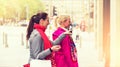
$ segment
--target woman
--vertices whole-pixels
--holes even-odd
[[[55,51],[57,51],[61,48],[60,45],[55,45],[58,44],[63,38],[64,36],[65,38],[65,34],[69,34],[69,32],[67,32],[61,35],[59,38],[52,42],[51,40],[50,42],[46,34],[45,35],[45,31],[49,23],[49,21],[48,14],[44,12],[40,12],[42,13],[39,13],[35,15],[32,16],[30,21],[29,24],[28,28],[27,29],[27,35],[26,35],[28,42],[29,40],[30,48],[30,59],[29,61],[30,63],[31,59],[38,59],[42,60],[46,59],[47,60],[51,60],[52,64],[52,67],[55,67],[56,66],[53,59],[54,59],[53,55]],[[53,45],[55,46],[52,46]]]
[[[70,35],[66,35],[64,39],[63,37],[63,40],[59,43],[61,47],[61,49],[59,51],[55,52],[55,58],[56,66],[59,67],[78,67],[77,54],[76,56],[77,52],[76,54],[76,48],[74,43],[73,40]],[[53,40],[55,40],[57,38],[63,33],[67,31],[68,31],[70,24],[71,26],[70,16],[64,15],[62,15],[57,18],[58,21],[56,22],[60,25],[59,26],[55,32],[54,30],[53,36]]]

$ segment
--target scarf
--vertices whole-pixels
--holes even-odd
[[[45,33],[46,27],[42,26],[38,24],[34,24],[34,28],[37,29],[37,30],[40,34],[43,39],[44,43],[44,50],[50,48],[52,45],[47,36]]]

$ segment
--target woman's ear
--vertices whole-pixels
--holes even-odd
[[[42,19],[40,19],[39,24],[43,24],[44,20]]]

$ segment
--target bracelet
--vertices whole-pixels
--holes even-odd
[[[53,51],[50,47],[50,51],[53,52]]]

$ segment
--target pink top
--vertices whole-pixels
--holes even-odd
[[[69,36],[71,35],[66,35],[65,37],[60,44],[61,45],[61,49],[57,52],[55,52],[55,58],[56,66],[59,67],[78,67],[77,54],[76,48],[74,43],[71,37]],[[65,32],[65,30],[59,27],[53,34],[53,40],[55,40],[61,33]]]

